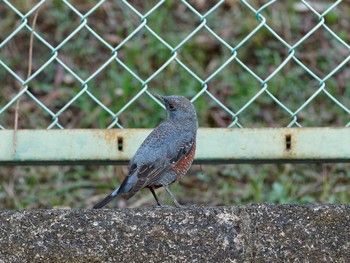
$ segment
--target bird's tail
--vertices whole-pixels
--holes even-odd
[[[101,201],[95,205],[94,204],[93,209],[97,209],[101,208],[111,201],[113,199],[119,195],[120,195],[119,191],[120,187],[119,187],[107,196]]]

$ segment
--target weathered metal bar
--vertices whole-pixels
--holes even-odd
[[[350,128],[281,128],[247,129],[202,128],[198,130],[197,151],[195,159],[196,163],[213,163],[272,162],[350,162]],[[13,137],[15,133],[11,130],[0,130],[0,165],[43,164],[85,164],[90,163],[113,164],[123,164],[128,162],[144,139],[150,133],[151,129],[124,129],[98,130],[81,129],[77,130],[18,130],[16,148],[14,149]]]

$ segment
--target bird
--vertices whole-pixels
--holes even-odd
[[[160,187],[164,188],[171,198],[176,207],[182,207],[167,186],[180,180],[187,172],[192,164],[196,149],[196,140],[198,125],[197,114],[194,106],[191,101],[182,96],[175,95],[167,96],[163,96],[156,94],[151,94],[165,105],[167,113],[167,119],[159,124],[146,138],[136,152],[129,164],[129,172],[118,188],[117,188],[92,208],[97,209],[101,208],[115,198],[122,195],[129,199],[139,191],[147,187],[151,192],[158,206],[162,206],[154,190]]]

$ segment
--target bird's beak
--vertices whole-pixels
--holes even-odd
[[[151,94],[163,103],[165,103],[165,101],[164,96],[158,95],[160,94],[151,93]]]

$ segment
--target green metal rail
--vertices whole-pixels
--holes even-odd
[[[250,163],[259,162],[350,162],[350,132],[348,128],[301,128],[232,129],[220,129],[200,128],[198,134],[198,145],[195,159],[196,163],[241,163],[246,162]],[[0,165],[51,164],[85,164],[89,163],[114,164],[124,164],[128,162],[144,139],[150,133],[151,129],[120,129],[98,130],[81,129],[77,130],[21,130],[17,131],[16,149],[14,149],[14,130],[0,130]]]

